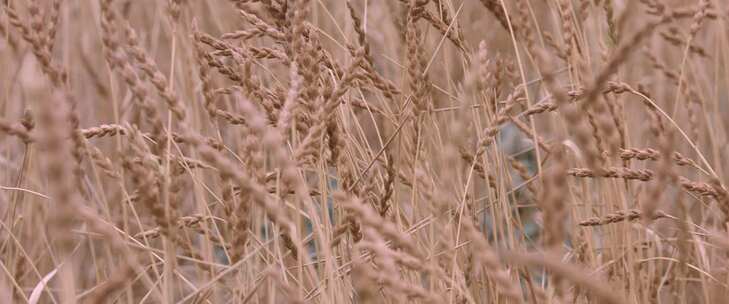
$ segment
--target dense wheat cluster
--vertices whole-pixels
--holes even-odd
[[[0,303],[465,303],[724,303],[729,295],[729,152],[729,1],[719,0],[3,0],[0,12]]]

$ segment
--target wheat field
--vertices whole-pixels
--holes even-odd
[[[729,1],[719,0],[3,0],[0,9],[0,303],[566,303],[724,303],[729,296],[729,147]]]

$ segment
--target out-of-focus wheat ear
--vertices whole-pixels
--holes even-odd
[[[173,22],[178,22],[180,18],[182,11],[182,6],[185,4],[186,0],[168,0],[168,2],[167,11],[170,17]]]
[[[481,90],[486,94],[488,108],[490,115],[494,115],[497,111],[497,102],[499,89],[498,88],[500,84],[498,82],[496,73],[490,68],[491,65],[495,65],[494,60],[490,58],[487,45],[485,41],[481,41],[479,44],[478,57],[479,66],[478,71],[478,84]]]
[[[72,147],[67,137],[71,132],[71,128],[66,118],[68,111],[67,103],[63,100],[65,93],[58,91],[54,91],[52,96],[45,100],[43,105],[39,107],[38,127],[40,148],[45,159],[43,170],[48,178],[48,195],[53,198],[53,211],[50,218],[49,233],[52,239],[57,245],[59,250],[58,255],[61,264],[58,281],[62,302],[67,303],[75,302],[77,279],[75,275],[76,263],[72,256],[72,251],[77,242],[76,235],[73,231],[76,218],[76,208],[79,204],[80,197],[77,192],[75,183],[77,179],[67,178],[73,174],[73,169],[70,163]]]
[[[184,121],[186,117],[186,112],[185,105],[179,99],[176,92],[172,90],[166,77],[160,71],[156,64],[152,59],[140,45],[135,31],[128,22],[124,27],[124,31],[126,35],[128,43],[127,52],[137,62],[138,66],[147,76],[164,100],[177,119]]]
[[[615,127],[605,114],[605,106],[603,100],[599,98],[600,93],[607,84],[610,77],[617,72],[620,67],[627,61],[629,57],[636,48],[636,46],[658,27],[668,21],[667,17],[657,21],[649,22],[638,30],[629,38],[616,48],[613,54],[602,69],[597,74],[587,87],[584,100],[582,104],[583,109],[593,108],[598,118],[597,124],[601,132],[605,137],[611,152],[616,152],[619,146],[615,131]]]
[[[141,109],[146,119],[152,125],[152,134],[156,143],[154,150],[155,154],[163,156],[166,151],[167,145],[165,140],[166,136],[160,114],[156,107],[148,101],[149,93],[147,87],[141,83],[137,72],[131,64],[129,59],[123,50],[117,32],[117,21],[118,17],[112,7],[112,0],[102,0],[100,3],[102,15],[101,21],[102,33],[102,42],[105,48],[105,57],[110,66],[120,74],[128,86],[134,97],[137,104]]]
[[[602,139],[601,133],[598,127],[598,122],[593,113],[586,109],[585,108],[585,113],[587,117],[588,124],[589,124],[592,132],[591,132],[595,145],[595,147],[599,153],[601,159],[600,162],[604,164],[607,161],[605,153],[610,153],[605,149],[605,145]]]
[[[475,156],[479,157],[485,153],[488,146],[492,144],[496,139],[496,137],[499,133],[503,125],[511,120],[511,115],[508,113],[519,104],[516,100],[523,94],[524,90],[518,90],[513,93],[507,98],[506,105],[501,108],[498,113],[496,113],[492,121],[490,122],[488,127],[483,130],[483,137],[478,141]]]
[[[281,287],[287,297],[285,301],[289,303],[296,304],[304,304],[305,302],[302,298],[302,294],[300,288],[296,288],[290,284],[290,282],[282,277],[281,273],[283,270],[280,271],[272,268],[263,273]]]
[[[347,211],[351,211],[354,219],[362,224],[363,239],[357,244],[374,253],[376,263],[383,266],[383,270],[375,277],[387,287],[393,290],[392,296],[402,301],[406,298],[419,299],[428,303],[438,303],[439,296],[429,292],[419,286],[409,284],[399,279],[398,265],[426,271],[426,267],[423,263],[423,256],[417,249],[412,239],[408,234],[400,232],[393,223],[385,221],[369,206],[365,205],[357,198],[343,191],[337,191],[334,195],[334,199],[342,203]],[[406,252],[397,252],[387,247],[386,239],[390,239],[395,248],[403,248]]]
[[[361,19],[357,14],[350,2],[347,2],[348,9],[353,22],[353,27],[357,35],[359,47],[363,48],[364,52],[364,61],[362,61],[362,67],[367,74],[367,76],[372,82],[375,87],[381,91],[386,98],[392,100],[395,95],[399,95],[401,93],[395,84],[382,76],[375,70],[375,62],[371,52],[371,47],[367,39],[363,23]],[[350,48],[350,53],[355,57],[356,48]]]
[[[708,10],[711,5],[709,0],[700,0],[696,12],[693,17],[689,30],[689,35],[686,42],[689,52],[696,36],[707,18]],[[694,105],[701,105],[702,103],[698,101],[698,94],[691,92],[686,100],[685,99],[684,105],[688,111],[689,123],[694,140],[698,143],[700,139],[699,136],[699,122]],[[684,66],[682,66],[682,73],[683,77],[678,79],[686,81],[685,85],[679,80],[679,88],[687,88],[683,90],[693,90],[688,89],[691,85],[685,75],[683,70]],[[684,96],[688,95],[685,92]]]
[[[529,11],[530,7],[529,0],[517,0],[516,2],[517,10],[517,18],[512,19],[512,22],[517,25],[515,28],[518,32],[521,38],[525,39],[526,48],[530,53],[533,49],[536,42],[534,36],[534,31],[531,25],[531,16]]]
[[[602,1],[601,5],[605,13],[605,17],[608,28],[608,34],[613,44],[617,44],[619,40],[618,39],[618,32],[617,26],[615,22],[614,3],[611,1]]]
[[[648,126],[648,129],[652,136],[656,138],[660,138],[666,132],[666,127],[662,117],[658,109],[651,103],[646,102],[644,103],[647,108],[650,119],[650,122]],[[648,92],[647,88],[643,85],[638,85],[637,92],[645,96],[650,98],[651,94]]]
[[[255,26],[258,31],[259,32],[268,36],[274,39],[282,41],[286,39],[286,35],[274,26],[270,25],[263,20],[255,14],[251,13],[249,10],[239,9],[238,12],[243,18],[254,26]],[[222,38],[227,39],[224,34]]]
[[[675,184],[677,180],[677,175],[673,169],[673,160],[668,156],[673,154],[674,146],[674,134],[672,130],[667,130],[657,138],[658,144],[658,150],[660,154],[664,156],[659,159],[659,163],[656,172],[655,177],[647,192],[647,198],[641,202],[642,217],[645,223],[650,223],[653,219],[664,192],[666,188]]]
[[[370,46],[366,38],[365,30],[363,27],[362,22],[360,18],[357,14],[354,7],[352,5],[350,1],[346,3],[351,18],[353,23],[353,28],[357,34],[357,39],[359,46],[364,49],[365,63],[370,66],[374,66],[374,63],[372,55]]]
[[[352,259],[352,269],[351,274],[352,283],[356,293],[358,303],[371,304],[380,303],[377,298],[381,296],[378,290],[379,290],[378,284],[374,278],[376,277],[375,270],[367,263],[364,260],[359,254],[353,254]],[[363,252],[362,251],[361,245],[355,244],[353,248],[355,253]]]
[[[30,3],[29,12],[31,16],[31,26],[27,25],[14,9],[7,3],[3,3],[8,20],[10,24],[20,31],[22,37],[27,43],[31,44],[31,50],[38,61],[43,71],[49,78],[54,86],[58,88],[66,86],[67,76],[66,72],[53,60],[50,50],[44,42],[43,37],[45,37],[42,31],[42,21],[38,22],[40,12],[37,3]]]
[[[86,147],[87,143],[80,127],[80,118],[78,112],[78,103],[75,97],[66,91],[63,99],[66,103],[69,111],[65,114],[71,128],[68,135],[71,139],[73,144],[72,156],[75,161],[73,169],[74,176],[77,180],[77,187],[85,196],[85,187],[81,186],[83,185],[84,170],[82,166],[83,159],[86,154]]]
[[[15,136],[22,140],[24,143],[28,143],[32,141],[31,136],[27,129],[24,128],[21,124],[13,123],[4,120],[0,118],[0,131],[7,134],[11,136]]]
[[[534,176],[530,172],[528,167],[516,158],[512,157],[507,157],[511,167],[516,171],[519,176],[526,184],[527,189],[531,192],[531,194],[536,196],[538,194],[538,190],[536,184],[532,181]]]
[[[419,9],[418,14],[419,18],[426,20],[429,24],[436,28],[440,33],[442,35],[455,45],[461,52],[461,57],[462,55],[466,62],[470,62],[470,53],[467,48],[466,44],[458,34],[458,25],[453,23],[452,24],[453,20],[447,23],[439,18],[435,15],[429,11],[425,9]]]
[[[696,91],[695,86],[690,80],[682,80],[687,77],[682,77],[672,69],[670,69],[662,62],[650,51],[646,47],[643,51],[645,55],[649,60],[653,68],[657,69],[663,75],[675,85],[679,87],[680,93],[685,100],[683,104],[687,114],[689,122],[691,136],[697,143],[700,139],[699,129],[700,127],[700,121],[697,112],[697,107],[703,107],[703,103],[700,96]]]
[[[262,148],[270,153],[272,161],[280,167],[281,188],[282,198],[293,190],[296,204],[302,207],[310,216],[309,218],[314,226],[314,236],[317,242],[328,248],[323,248],[323,255],[331,256],[328,246],[331,242],[320,226],[321,221],[310,197],[309,187],[304,179],[300,174],[295,154],[290,153],[287,146],[283,140],[283,134],[278,129],[267,126],[264,116],[251,102],[244,100],[238,105],[250,123],[251,133],[261,138]],[[285,246],[292,251],[298,262],[303,263],[309,260],[297,230],[290,229],[282,235]],[[296,213],[291,214],[300,225],[301,217]],[[318,121],[316,126],[324,128],[326,120]],[[288,216],[288,210],[280,210],[279,212]],[[305,269],[310,272],[311,268]]]
[[[635,159],[642,160],[650,159],[651,160],[656,160],[661,156],[659,151],[650,148],[642,149],[630,148],[625,149],[621,149],[620,152],[619,157],[625,160]]]
[[[497,19],[503,28],[508,31],[509,27],[505,11],[503,9],[499,1],[500,0],[480,0],[483,6],[493,14]]]
[[[152,157],[153,153],[139,130],[133,126],[128,126],[129,143],[125,160],[125,168],[129,171],[133,181],[137,185],[140,198],[140,202],[146,205],[151,212],[156,224],[161,227],[162,234],[171,239],[176,238],[176,226],[173,217],[169,216],[163,202],[160,200],[159,185],[161,181],[161,174],[160,165],[157,160]]]
[[[32,131],[35,127],[36,124],[33,112],[28,108],[26,108],[23,113],[23,116],[21,120],[21,125],[28,131]]]
[[[263,208],[270,220],[276,224],[283,234],[288,236],[291,246],[289,249],[299,253],[305,252],[301,244],[297,230],[285,209],[280,208],[279,201],[271,201],[269,194],[265,187],[250,176],[242,172],[237,165],[233,163],[219,152],[206,145],[203,138],[197,134],[191,132],[185,135],[185,141],[192,145],[199,152],[202,159],[219,170],[219,173],[223,179],[228,179],[238,184],[242,193],[250,195],[252,201]],[[264,147],[266,147],[266,141],[264,137]]]
[[[118,17],[112,7],[112,0],[100,0],[101,17],[100,24],[103,34],[101,37],[106,59],[113,69],[116,62],[114,57],[114,53],[118,48],[120,43],[117,31],[117,21]]]
[[[535,57],[545,85],[552,94],[552,97],[556,105],[564,116],[566,122],[574,136],[577,143],[584,153],[586,162],[589,167],[594,169],[603,167],[602,166],[600,153],[592,142],[592,134],[585,125],[585,120],[583,114],[574,106],[570,105],[569,98],[566,91],[558,84],[556,77],[556,69],[552,59],[549,58],[547,52],[542,49],[535,49]]]
[[[627,136],[625,128],[626,123],[622,113],[623,113],[622,108],[623,108],[622,104],[619,104],[619,99],[614,96],[605,94],[604,96],[609,112],[611,119],[612,117],[613,124],[617,130],[619,135],[618,140],[619,148],[625,147],[627,143]]]
[[[337,201],[343,203],[343,208],[353,214],[354,218],[358,220],[362,226],[368,226],[373,228],[385,237],[391,239],[395,247],[401,248],[409,254],[418,258],[422,258],[423,254],[418,248],[417,244],[411,235],[401,231],[397,227],[393,222],[386,221],[381,217],[368,205],[362,204],[360,199],[344,191],[338,191],[333,194],[333,198]]]
[[[451,40],[456,40],[461,42],[462,45],[466,41],[464,36],[462,23],[458,22],[458,17],[457,12],[451,13],[452,9],[447,5],[445,0],[441,1],[438,1],[439,9],[440,14],[444,24],[454,27],[453,32],[455,32],[456,38]],[[462,49],[465,52],[467,52],[467,46],[464,45]]]
[[[210,71],[205,59],[206,53],[203,47],[202,39],[202,35],[199,29],[198,23],[196,19],[193,19],[192,25],[193,37],[193,42],[195,50],[195,57],[198,68],[198,76],[201,82],[202,86],[203,105],[207,112],[210,119],[214,119],[216,117],[215,96],[213,93],[213,87],[212,87]]]
[[[155,146],[154,153],[161,156],[166,149],[165,133],[159,110],[149,101],[149,92],[146,86],[142,84],[137,73],[136,72],[129,62],[128,58],[122,53],[118,51],[115,55],[116,62],[115,66],[119,68],[119,72],[133,94],[137,103],[142,111],[146,120],[148,120],[152,127],[152,134],[157,144]]]
[[[99,167],[103,173],[112,178],[117,179],[121,178],[120,174],[117,172],[111,160],[106,156],[104,154],[100,149],[96,147],[91,145],[87,145],[86,147],[89,157],[97,167]]]
[[[230,253],[231,262],[237,262],[245,255],[246,243],[248,239],[248,232],[251,221],[250,220],[251,213],[249,211],[252,206],[249,196],[242,193],[241,196],[236,205],[229,221],[233,223],[233,232]],[[231,200],[225,202],[229,204],[234,204],[235,202]],[[226,179],[222,181],[228,181]]]
[[[689,40],[692,40],[696,35],[705,21],[707,17],[709,8],[710,8],[711,4],[709,0],[699,0],[698,7],[692,19],[692,22],[689,27]]]
[[[11,6],[6,3],[3,3],[3,10],[8,18],[8,23],[14,27],[19,31],[21,36],[26,42],[31,43],[35,39],[32,36],[29,26],[24,22],[22,20],[15,8]]]
[[[339,158],[344,154],[343,151],[346,147],[346,144],[344,138],[343,131],[340,126],[337,117],[329,120],[326,127],[326,132],[328,139],[328,146],[330,154],[330,163],[336,165],[340,159]]]
[[[691,136],[698,145],[701,141],[701,135],[700,130],[701,124],[701,120],[698,113],[699,109],[703,107],[703,103],[700,97],[696,94],[692,94],[687,92],[683,94],[687,98],[684,103],[684,108],[686,109],[689,122],[690,132]],[[688,87],[692,85],[688,83],[683,87]]]
[[[98,126],[86,128],[81,130],[81,134],[87,139],[96,138],[106,137],[107,136],[124,135],[128,134],[126,126],[118,125],[114,124],[110,125],[103,124]]]
[[[300,96],[302,104],[300,115],[303,117],[314,117],[316,113],[318,95],[317,82],[319,69],[312,52],[311,47],[306,38],[313,39],[312,33],[308,33],[305,23],[310,14],[311,8],[310,0],[296,0],[293,4],[293,18],[291,22],[292,31],[291,46],[294,58],[293,59],[297,64],[298,70],[302,78],[302,86]],[[302,121],[305,127],[311,127],[303,119]]]
[[[245,164],[249,169],[251,177],[258,183],[265,184],[265,157],[261,142],[263,137],[262,133],[264,122],[260,118],[255,121],[250,120],[249,127],[244,127],[240,134],[245,138],[241,144],[241,148]],[[251,196],[247,193],[241,192],[239,198],[234,210],[233,226],[235,233],[233,237],[231,253],[231,258],[235,261],[239,260],[245,253],[245,244],[248,239],[248,231],[251,221],[252,214],[250,211],[253,202]],[[225,180],[225,176],[220,176]],[[232,199],[229,203],[233,203]]]
[[[583,269],[576,265],[563,263],[558,255],[550,254],[504,252],[500,256],[508,262],[524,266],[539,267],[543,267],[553,275],[564,279],[586,290],[597,302],[615,304],[626,303],[624,295],[619,291],[589,275],[590,271]]]
[[[46,48],[44,33],[44,22],[43,13],[37,0],[29,0],[27,3],[27,9],[29,17],[31,33],[41,46],[41,47]]]
[[[244,11],[249,14],[256,16],[256,18],[263,19],[265,13],[259,11],[254,3],[255,2],[271,2],[269,1],[262,1],[240,0],[227,0],[230,2],[240,11]],[[282,5],[285,6],[291,5],[288,1]],[[262,3],[268,6],[268,4]],[[288,11],[293,11],[292,9]]]
[[[487,182],[489,187],[493,190],[494,193],[498,193],[498,186],[496,178],[492,172],[488,172],[477,158],[463,147],[459,147],[459,152],[462,158],[466,164],[472,165],[477,175],[478,175]]]
[[[567,199],[568,187],[566,177],[568,173],[568,167],[565,149],[561,144],[557,144],[551,148],[552,167],[547,168],[542,180],[543,182],[539,195],[538,204],[544,213],[544,226],[545,232],[544,245],[549,251],[556,252],[560,252],[567,233],[565,225],[568,219]]]
[[[615,147],[608,147],[606,148],[600,145],[604,142],[597,137],[598,149],[603,157],[613,156],[618,152],[620,148],[625,147],[626,143],[626,137],[622,115],[621,106],[618,102],[618,98],[609,92],[617,93],[622,92],[619,86],[615,86],[612,82],[608,82],[606,90],[597,98],[601,98],[598,102],[602,101],[605,104],[594,107],[593,113],[600,114],[600,122],[604,128],[610,128],[614,127],[617,131],[617,136],[613,142],[607,144],[618,145]],[[590,123],[593,128],[594,135],[600,132],[596,119],[595,124],[591,118]],[[608,49],[604,49],[601,53],[601,60],[608,61]],[[629,162],[624,160],[624,166],[628,168]],[[584,110],[591,116],[589,109]],[[605,108],[607,108],[607,113],[603,113]],[[608,160],[603,160],[604,164]]]
[[[649,61],[652,67],[660,72],[673,83],[677,85],[679,77],[677,73],[667,67],[664,63],[659,60],[656,56],[648,47],[642,49],[644,55]]]
[[[697,56],[706,59],[710,58],[709,52],[703,47],[695,43],[694,39],[690,40],[686,39],[692,37],[686,37],[680,33],[677,27],[671,26],[668,30],[662,31],[659,34],[662,39],[666,42],[678,48],[682,49],[687,48],[688,52],[686,55]]]
[[[71,130],[69,133],[75,144],[76,149],[74,149],[72,154],[77,163],[74,172],[80,182],[83,173],[80,167],[82,159],[84,142],[82,137],[78,131],[80,123],[77,112],[76,101],[67,89],[66,82],[66,72],[54,62],[51,52],[52,48],[50,45],[52,42],[49,35],[55,35],[55,28],[58,16],[59,2],[55,0],[52,6],[50,14],[55,14],[55,20],[51,20],[51,23],[48,28],[44,28],[43,21],[43,17],[39,7],[37,1],[30,1],[28,4],[28,10],[31,20],[30,30],[27,30],[25,26],[18,18],[14,11],[8,5],[7,12],[12,24],[19,28],[28,42],[32,44],[32,50],[36,58],[40,63],[43,71],[49,78],[55,87],[63,90],[64,97],[62,98],[68,105],[67,118],[70,122]]]
[[[302,79],[298,72],[298,69],[294,61],[292,62],[289,68],[289,88],[287,92],[286,98],[279,112],[276,125],[280,133],[285,136],[291,127],[292,121],[296,115],[299,103],[299,98],[301,91]]]
[[[426,265],[420,260],[401,252],[392,250],[388,248],[387,243],[381,234],[371,227],[368,226],[363,229],[364,233],[364,239],[357,243],[368,251],[373,253],[374,257],[372,258],[375,263],[382,266],[382,271],[378,272],[375,278],[383,284],[387,289],[392,291],[390,294],[395,302],[402,303],[407,299],[418,300],[424,303],[442,303],[443,299],[440,295],[430,292],[421,286],[413,284],[409,284],[400,278],[400,274],[398,270],[402,266],[412,268],[420,271],[429,272]]]
[[[566,0],[558,0],[558,6],[561,17],[561,22],[562,38],[566,55],[567,60],[570,60],[575,52],[574,42],[575,36],[575,32],[572,15],[572,1]]]
[[[55,41],[56,36],[59,24],[61,3],[61,0],[53,0],[48,15],[48,19],[49,25],[47,31],[45,40],[48,48],[49,48],[49,52],[53,52]]]
[[[686,191],[695,195],[702,196],[717,198],[720,196],[720,192],[715,189],[713,185],[703,182],[698,182],[692,181],[682,176],[678,176],[678,184]]]
[[[512,116],[510,118],[512,123],[528,138],[532,139],[536,138],[539,148],[549,153],[549,147],[546,142],[544,138],[538,135],[533,133],[529,125],[525,122],[516,117]]]
[[[315,123],[309,132],[296,149],[295,158],[300,161],[309,156],[315,155],[318,151],[327,125],[336,113],[336,109],[341,103],[341,99],[350,88],[356,75],[355,71],[359,68],[360,63],[363,59],[363,52],[360,47],[355,57],[342,78],[332,90],[334,91],[330,93],[322,106],[316,113]]]
[[[109,298],[115,293],[119,291],[133,279],[136,273],[132,266],[125,263],[116,268],[109,279],[102,283],[89,297],[88,303],[99,304],[108,303]]]
[[[120,256],[120,264],[114,270],[107,281],[103,283],[90,294],[88,303],[107,303],[107,299],[115,293],[120,291],[124,286],[128,286],[129,283],[136,274],[140,274],[140,280],[143,285],[150,290],[151,294],[158,300],[162,298],[158,289],[153,287],[156,284],[151,280],[142,267],[139,262],[136,255],[130,250],[125,239],[122,239],[119,232],[116,228],[105,221],[90,208],[81,206],[77,212],[82,219],[89,225],[89,230],[102,235],[114,253]]]
[[[718,178],[712,177],[709,182],[709,184],[713,189],[716,194],[715,198],[718,205],[720,209],[724,215],[724,221],[723,225],[725,229],[729,229],[727,225],[729,222],[729,191],[726,190],[726,188]]]
[[[28,2],[28,11],[31,21],[31,28],[35,34],[38,44],[42,46],[49,55],[53,52],[54,42],[58,24],[60,5],[60,0],[54,0],[52,1],[49,12],[45,12],[46,18],[44,18],[44,12],[42,12],[38,3],[34,0]]]
[[[390,198],[393,196],[397,174],[396,173],[396,167],[395,160],[391,153],[386,153],[386,168],[385,172],[386,176],[382,191],[377,203],[378,209],[378,213],[384,218],[391,207],[393,202],[389,202]]]
[[[476,227],[470,218],[462,218],[462,227],[467,237],[472,243],[474,247],[474,259],[478,262],[477,267],[482,268],[486,273],[489,279],[493,281],[497,288],[497,292],[513,303],[520,303],[522,292],[518,282],[514,281],[511,277],[507,268],[500,261],[496,251],[488,243],[481,232]]]
[[[405,113],[410,117],[408,129],[404,130],[403,136],[405,136],[404,146],[406,151],[405,157],[409,160],[411,166],[410,170],[414,170],[416,158],[418,154],[420,141],[418,140],[421,135],[422,117],[423,111],[428,109],[424,88],[424,81],[420,67],[419,58],[422,54],[419,42],[421,39],[417,24],[418,17],[415,9],[416,5],[412,2],[408,8],[405,29],[405,34],[407,69],[407,86],[410,92],[406,97],[412,104]]]
[[[248,52],[238,53],[240,52],[233,52],[233,58],[242,74],[242,88],[241,92],[243,96],[261,105],[265,111],[266,116],[273,122],[277,119],[276,115],[281,106],[282,94],[283,89],[279,87],[275,88],[280,92],[272,93],[264,90],[263,81],[254,73],[253,68],[255,60]]]
[[[17,51],[18,47],[19,47],[17,39],[12,35],[10,33],[7,27],[6,26],[7,23],[3,20],[3,22],[0,22],[0,35],[2,35],[5,39],[10,47],[13,51],[13,52]]]

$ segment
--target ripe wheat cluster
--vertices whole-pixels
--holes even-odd
[[[729,2],[722,0],[206,0],[4,0],[0,10],[0,303],[333,303],[724,303],[729,295],[729,145]]]

